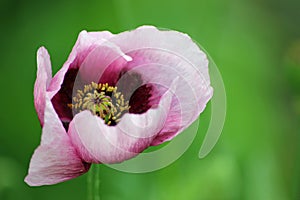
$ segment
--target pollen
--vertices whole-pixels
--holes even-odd
[[[93,114],[103,119],[106,124],[110,126],[116,125],[120,121],[122,116],[127,112],[129,112],[130,107],[128,101],[125,101],[124,97],[122,93],[117,91],[117,87],[109,86],[106,82],[105,84],[93,82],[84,86],[82,90],[78,90],[74,97],[72,99],[72,104],[68,104],[68,107],[72,109],[75,115],[76,114],[84,110],[89,110]]]

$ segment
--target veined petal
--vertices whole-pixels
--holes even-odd
[[[80,85],[81,81],[78,75],[79,68],[91,52],[98,47],[110,37],[112,37],[111,33],[106,31],[102,32],[90,32],[82,31],[79,36],[75,45],[68,59],[61,69],[57,73],[52,80],[48,92],[50,95],[53,105],[61,120],[65,123],[70,122],[73,116],[71,111],[67,105],[72,102],[72,94],[74,86],[75,81],[77,81],[77,85]],[[82,89],[81,87],[76,89]]]
[[[45,101],[46,95],[46,91],[49,85],[52,78],[52,73],[50,57],[47,51],[44,47],[40,47],[37,53],[37,76],[34,87],[34,103],[38,116],[39,120],[43,126],[44,120],[44,115],[46,100]]]
[[[49,95],[46,95],[46,106],[44,116],[44,125],[42,131],[42,137],[40,146],[36,149],[31,159],[28,174],[25,179],[25,181],[28,185],[33,186],[48,185],[57,183],[71,179],[76,177],[86,172],[89,168],[89,164],[84,164],[81,159],[77,154],[75,149],[72,145],[70,140],[57,115],[55,112],[50,100]]]
[[[125,114],[117,126],[107,126],[102,119],[93,115],[88,111],[84,111],[76,115],[70,124],[68,132],[72,141],[72,142],[81,156],[86,162],[101,163],[117,163],[132,158],[149,146],[152,141],[163,127],[169,111],[173,95],[174,89],[177,84],[177,80],[173,85],[163,96],[157,108],[153,109],[149,109],[146,113],[140,114]]]
[[[81,31],[75,44],[67,60],[64,64],[62,68],[58,71],[52,80],[50,85],[49,87],[50,97],[52,98],[60,89],[64,79],[64,77],[68,69],[73,66],[80,66],[81,64],[90,52],[105,41],[113,36],[113,34],[107,31],[97,32],[93,32]]]
[[[43,47],[40,47],[37,53],[37,75],[34,86],[34,105],[38,115],[40,121],[43,126],[44,122],[44,115],[46,100],[45,101],[46,95],[46,91],[49,85],[52,78],[52,74],[50,57],[47,50]]]
[[[144,80],[148,83],[155,83],[162,87],[156,87],[158,96],[168,88],[175,77],[179,77],[179,83],[176,92],[176,98],[173,98],[171,108],[165,126],[154,140],[151,145],[157,145],[163,142],[171,139],[192,123],[204,109],[212,95],[213,91],[210,85],[210,80],[208,72],[208,60],[205,54],[192,40],[188,35],[175,31],[161,31],[154,27],[150,26],[144,26],[132,31],[121,33],[109,39],[109,41],[119,46],[124,53],[132,57],[133,61],[128,64],[127,69],[128,72],[136,72],[142,75]]]
[[[80,66],[79,73],[82,80],[88,84],[92,82],[97,82],[107,83],[112,86],[117,80],[122,69],[126,65],[128,61],[131,61],[131,57],[128,56],[123,53],[118,46],[108,41],[105,41],[96,48],[91,51]]]

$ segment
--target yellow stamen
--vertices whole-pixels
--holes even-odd
[[[90,110],[93,114],[98,116],[104,120],[107,125],[114,125],[119,122],[123,114],[129,111],[130,105],[129,107],[129,102],[124,100],[124,95],[117,91],[117,87],[110,86],[106,83],[104,84],[92,82],[92,83],[84,86],[83,90],[77,90],[76,95],[71,99],[73,100],[72,104],[67,105],[72,109],[75,114],[80,112],[84,110]]]

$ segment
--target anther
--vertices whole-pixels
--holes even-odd
[[[129,102],[124,100],[124,95],[117,91],[117,87],[109,86],[108,83],[103,84],[99,83],[92,82],[92,83],[84,86],[83,90],[77,90],[76,95],[71,99],[73,100],[72,104],[68,104],[68,107],[72,109],[75,114],[80,112],[83,110],[91,110],[92,114],[96,115],[104,120],[107,125],[114,125],[119,122],[123,114],[129,111],[130,105],[129,107]]]

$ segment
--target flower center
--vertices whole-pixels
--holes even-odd
[[[110,86],[106,83],[104,84],[92,82],[91,84],[85,85],[83,90],[77,90],[76,94],[73,98],[72,104],[68,104],[68,107],[72,109],[75,114],[80,112],[84,110],[89,110],[93,114],[98,116],[104,120],[106,124],[112,126],[117,124],[120,120],[123,114],[129,111],[130,105],[129,107],[129,102],[124,100],[124,96],[121,92],[117,92],[117,87]]]

